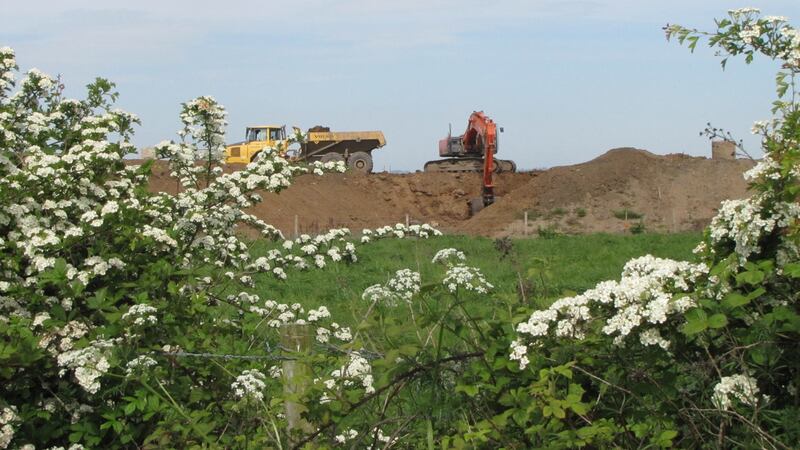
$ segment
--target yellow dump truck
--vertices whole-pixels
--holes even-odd
[[[289,150],[288,155],[291,159],[303,161],[343,161],[354,171],[370,173],[373,168],[372,151],[385,145],[385,137],[381,131],[363,131],[331,132],[329,128],[320,126],[309,129],[305,142],[300,143],[300,149]],[[265,147],[278,147],[287,148],[287,135],[285,126],[266,125],[247,127],[244,141],[228,145],[226,149],[226,163],[242,163],[246,164],[254,160]]]

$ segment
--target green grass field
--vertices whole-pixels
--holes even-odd
[[[562,295],[593,287],[597,282],[610,279],[618,279],[623,265],[631,258],[648,254],[673,259],[694,260],[692,250],[702,237],[699,233],[677,234],[606,235],[560,236],[549,239],[513,239],[506,255],[496,248],[496,242],[492,239],[462,236],[444,236],[430,239],[382,240],[358,247],[359,262],[352,264],[340,263],[330,264],[325,268],[306,271],[288,270],[289,279],[279,282],[265,275],[257,279],[257,293],[263,298],[285,303],[299,303],[307,307],[327,306],[336,319],[349,324],[368,306],[361,299],[362,290],[371,285],[386,282],[398,269],[407,268],[420,272],[423,284],[437,280],[443,268],[430,262],[438,250],[453,247],[465,252],[468,265],[478,267],[495,287],[492,295],[519,295],[520,279],[524,280],[525,295],[543,304]],[[252,251],[258,255],[268,248],[264,243],[255,243]]]

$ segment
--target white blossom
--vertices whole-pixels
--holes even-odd
[[[481,271],[477,268],[467,266],[463,264],[458,264],[448,268],[442,283],[451,293],[456,293],[459,288],[469,291],[473,291],[477,293],[484,294],[488,293],[494,286],[486,280]]]
[[[444,248],[446,249],[439,250],[432,259],[432,263],[442,263],[444,264],[456,262],[461,262],[466,260],[465,254],[461,251],[454,248]]]
[[[719,409],[726,410],[730,409],[733,403],[734,398],[746,405],[751,406],[757,406],[759,389],[755,379],[747,375],[741,374],[721,378],[719,383],[715,385],[712,400]]]
[[[241,399],[258,401],[259,402],[263,401],[264,397],[264,391],[266,387],[266,378],[264,374],[254,369],[250,369],[242,372],[231,385],[234,396]]]

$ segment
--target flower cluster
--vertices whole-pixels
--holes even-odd
[[[350,327],[344,327],[335,322],[326,323],[325,319],[330,319],[331,315],[327,307],[321,306],[316,309],[311,309],[307,313],[300,303],[288,304],[279,303],[272,300],[261,301],[258,295],[243,292],[237,295],[231,295],[226,298],[227,302],[237,306],[243,310],[260,316],[269,328],[279,328],[286,325],[298,325],[313,324],[315,328],[315,339],[321,343],[328,343],[332,337],[341,342],[349,342],[353,339]]]
[[[712,402],[721,410],[728,410],[732,405],[733,401],[732,397],[736,399],[745,405],[754,406],[758,403],[759,388],[755,379],[747,375],[741,374],[731,376],[722,377],[713,390]]]
[[[781,178],[781,172],[780,174],[781,166],[769,155],[765,155],[762,159],[757,162],[755,166],[744,173],[745,180],[752,182],[767,180],[768,179],[773,180],[777,180]]]
[[[368,360],[356,352],[350,354],[348,362],[342,367],[331,372],[331,378],[322,382],[327,390],[331,392],[342,387],[351,387],[358,386],[364,389],[365,394],[370,394],[376,392],[373,383],[372,368]],[[328,391],[320,399],[320,403],[326,403],[331,401]]]
[[[130,376],[131,375],[137,372],[143,371],[149,368],[157,365],[157,363],[152,357],[145,355],[140,355],[127,363],[126,368],[126,375]]]
[[[409,302],[414,295],[419,292],[421,280],[420,274],[409,269],[399,269],[395,274],[387,283],[386,286],[391,292],[399,298],[407,302]]]
[[[112,340],[104,340],[100,339],[92,342],[89,346],[79,349],[65,352],[58,355],[57,360],[58,365],[66,369],[73,369],[76,381],[84,390],[91,394],[97,393],[101,386],[100,379],[110,368],[110,364],[108,360],[111,349],[115,342]]]
[[[432,259],[432,263],[449,264],[455,263],[462,262],[466,260],[465,254],[461,251],[454,248],[447,248],[438,251]]]
[[[351,428],[339,434],[334,437],[334,441],[338,444],[343,444],[349,441],[354,439],[358,436],[358,432]]]
[[[396,271],[393,277],[389,279],[385,285],[378,284],[367,287],[362,294],[362,298],[371,304],[380,303],[390,306],[395,306],[398,301],[410,302],[414,295],[418,293],[420,289],[421,279],[420,274],[409,269],[401,269]]]
[[[775,230],[783,228],[800,219],[800,205],[794,202],[772,202],[766,194],[757,194],[747,199],[739,200],[727,200],[722,202],[718,214],[713,218],[709,228],[710,232],[710,239],[712,246],[731,244],[742,266],[751,256],[760,253],[762,240],[772,234]],[[761,176],[770,173],[770,162],[766,162],[763,166],[754,168],[755,172],[750,172],[748,176]]]
[[[536,345],[543,337],[551,335],[563,338],[584,339],[591,323],[595,320],[603,320],[601,331],[612,338],[617,345],[624,345],[628,336],[635,334],[639,343],[645,346],[656,345],[666,350],[671,342],[662,337],[659,327],[674,316],[679,316],[696,304],[689,295],[675,296],[680,292],[689,293],[697,283],[707,275],[708,267],[704,264],[694,264],[658,258],[648,255],[629,261],[625,266],[620,280],[604,282],[578,296],[559,299],[546,309],[534,312],[528,320],[517,325],[517,332],[522,336],[512,343],[511,359],[519,361],[522,368],[529,362],[526,356],[529,345],[525,340],[530,340],[532,345]]]
[[[14,76],[14,71],[17,67],[16,63],[14,50],[9,47],[0,47],[0,98],[4,97],[7,91],[13,88]]]
[[[396,299],[394,293],[388,288],[380,284],[376,284],[365,288],[361,298],[371,304],[381,302],[383,302],[389,305],[394,305]]]
[[[279,248],[269,250],[266,255],[258,258],[245,268],[250,271],[261,272],[271,272],[280,279],[286,279],[285,268],[304,270],[314,267],[323,268],[330,262],[354,262],[358,260],[355,244],[348,240],[351,236],[351,232],[348,228],[330,229],[329,231],[312,237],[307,234],[302,234],[295,239],[289,239],[283,240]],[[396,238],[419,237],[424,238],[441,235],[441,232],[426,224],[407,227],[401,224],[394,227],[383,227],[374,231],[366,229],[362,231],[363,236],[361,242],[366,243],[370,242],[372,238]]]
[[[309,164],[309,169],[313,174],[318,175],[322,175],[326,172],[335,172],[342,173],[346,171],[347,165],[342,161],[330,161],[326,162],[316,161]]]
[[[240,399],[261,402],[264,398],[263,392],[266,387],[266,376],[258,370],[250,369],[242,372],[231,385],[234,396]]]
[[[375,427],[374,431],[370,431],[366,436],[372,436],[369,438],[376,442],[375,447],[371,444],[365,448],[372,449],[385,448],[390,447],[397,443],[400,437],[394,437],[386,435],[381,428]],[[341,445],[358,438],[359,434],[357,430],[351,428],[333,437],[334,443]]]
[[[349,327],[344,327],[333,321],[329,326],[330,328],[319,326],[316,329],[316,334],[315,338],[317,342],[325,344],[329,342],[331,336],[342,342],[350,342],[353,338],[351,331]]]
[[[452,293],[458,292],[459,288],[481,294],[486,294],[494,286],[486,280],[480,269],[462,264],[458,264],[449,267],[442,282],[443,285]]]
[[[0,448],[4,449],[8,447],[13,439],[15,432],[14,428],[12,424],[18,421],[19,418],[16,412],[16,408],[12,406],[13,407],[3,407],[0,411]]]
[[[156,308],[146,304],[138,304],[130,307],[128,311],[122,315],[121,320],[125,321],[128,320],[135,326],[142,326],[146,324],[154,324],[158,321],[154,314],[158,311]]]
[[[366,243],[376,239],[380,239],[390,237],[402,238],[412,236],[423,238],[427,238],[433,236],[439,236],[443,235],[440,231],[427,224],[413,225],[407,226],[401,223],[397,223],[394,227],[388,226],[381,227],[374,230],[366,229],[362,230],[362,235],[361,242]]]

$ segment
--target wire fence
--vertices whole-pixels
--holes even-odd
[[[223,354],[219,353],[204,352],[174,351],[163,351],[158,354],[170,357],[200,358],[213,359],[240,360],[294,361],[299,358],[290,355],[297,352],[293,350],[280,345],[271,346],[267,345],[267,350],[268,354],[254,355]],[[354,350],[352,349],[346,349],[327,343],[315,343],[312,347],[311,351],[341,354],[357,354],[369,360],[375,360],[385,357],[380,353],[371,351],[363,348]]]

